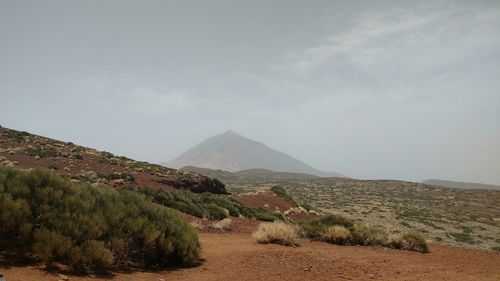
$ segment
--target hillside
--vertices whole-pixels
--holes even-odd
[[[479,183],[463,182],[445,180],[433,179],[429,179],[422,182],[425,184],[439,186],[454,188],[471,189],[483,189],[500,190],[500,186],[496,185],[492,185]]]
[[[182,168],[179,170],[198,173],[212,178],[217,178],[224,182],[246,181],[247,182],[254,181],[258,181],[262,182],[280,180],[296,180],[313,179],[319,177],[313,175],[300,173],[278,172],[273,171],[265,169],[251,169],[238,171],[234,172],[230,172],[221,170],[214,170],[206,168],[200,168],[192,166],[187,166]]]
[[[500,246],[500,191],[496,190],[472,189],[464,189],[444,187],[419,183],[393,180],[361,180],[345,178],[325,178],[273,177],[269,174],[255,173],[250,176],[238,176],[238,172],[231,173],[225,172],[219,174],[223,176],[228,192],[236,194],[245,194],[256,190],[268,190],[274,186],[279,186],[285,189],[296,203],[306,206],[310,206],[325,213],[339,213],[361,221],[368,221],[373,225],[377,225],[389,229],[394,233],[409,231],[423,233],[435,243],[451,244],[477,248],[490,249]],[[204,174],[219,178],[217,171],[201,170],[194,169]]]
[[[230,130],[220,134],[209,138],[170,161],[163,164],[167,166],[177,168],[181,168],[187,166],[192,166],[217,170],[232,171],[238,171],[252,169],[264,169],[281,172],[304,173],[324,177],[346,177],[336,172],[325,172],[318,170],[299,160],[276,150],[270,148],[264,144],[247,138]]]
[[[143,186],[182,189],[197,192],[226,193],[224,186],[220,182],[193,172],[180,171],[162,166],[134,160],[121,156],[116,156],[111,153],[81,146],[70,142],[64,142],[24,132],[4,128],[0,128],[0,165],[15,166],[22,168],[46,167],[62,174],[70,175],[74,181],[86,181],[106,184],[114,187]]]

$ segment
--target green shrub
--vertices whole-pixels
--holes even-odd
[[[75,270],[91,271],[95,269],[111,267],[132,262],[136,264],[167,266],[175,264],[191,264],[197,260],[199,252],[197,232],[181,217],[172,210],[150,202],[143,196],[129,190],[116,191],[104,186],[94,186],[87,184],[76,184],[48,170],[21,171],[10,168],[0,167],[0,244],[19,244],[24,245],[20,250],[24,255],[32,253],[40,260],[46,262],[58,261],[72,265]]]
[[[286,221],[285,217],[282,213],[278,212],[273,212],[265,208],[260,207],[258,208],[253,210],[252,214],[252,218],[254,218],[257,220],[268,222],[282,221]]]
[[[325,215],[313,220],[306,222],[302,223],[302,230],[305,235],[310,238],[317,239],[321,239],[323,235],[330,227],[337,226],[341,226],[347,229],[353,229],[354,223],[351,219],[335,214],[331,214],[329,215]]]
[[[289,195],[283,187],[279,186],[276,185],[276,186],[271,187],[271,191],[275,193],[278,196],[293,204],[296,204],[295,200]]]
[[[155,188],[136,188],[132,191],[144,194],[154,202],[200,218],[207,218],[215,220],[219,220],[231,216],[236,217],[243,216],[247,218],[255,219],[265,221],[285,220],[281,213],[273,213],[268,210],[262,208],[256,209],[247,207],[227,196],[208,193],[197,194],[181,190],[170,190]]]
[[[69,255],[70,255],[70,262],[74,268],[80,271],[88,272],[95,268],[106,268],[111,266],[113,262],[114,258],[111,250],[107,248],[103,242],[94,240],[90,240],[84,242],[80,247],[76,246],[71,248]]]
[[[209,204],[204,205],[205,210],[208,212],[208,218],[214,220],[221,220],[230,216],[228,210],[219,206],[214,203],[211,203]]]
[[[54,231],[50,231],[45,228],[39,228],[34,233],[33,253],[39,257],[43,261],[47,263],[60,259],[67,257],[73,245],[71,240],[69,237],[61,235],[60,233]]]
[[[360,245],[366,246],[370,245],[387,246],[387,233],[381,229],[360,224],[355,224],[351,219],[338,215],[326,215],[319,218],[306,222],[301,223],[302,234],[307,237],[328,242],[337,244]]]
[[[389,242],[391,247],[398,249],[428,253],[430,250],[427,241],[421,236],[417,234],[413,233],[405,233],[397,235],[391,237]]]

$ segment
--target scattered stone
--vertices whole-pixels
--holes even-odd
[[[125,180],[123,179],[116,179],[112,181],[114,184],[121,184],[119,185],[124,184],[125,184]]]

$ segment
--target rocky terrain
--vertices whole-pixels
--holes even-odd
[[[294,200],[303,205],[309,205],[324,213],[339,213],[360,221],[367,221],[376,226],[380,226],[394,233],[406,231],[414,231],[422,234],[435,243],[457,245],[476,248],[500,250],[500,191],[494,190],[449,188],[412,182],[389,180],[360,180],[344,178],[325,178],[297,176],[292,175],[276,177],[274,172],[264,173],[252,173],[251,177],[238,175],[240,172],[231,173],[198,169],[191,169],[211,176],[218,177],[218,173],[222,175],[228,191],[237,194],[242,194],[259,190],[268,190],[275,186],[282,186]]]
[[[69,142],[64,142],[20,131],[0,127],[0,164],[22,168],[45,167],[70,176],[75,181],[88,181],[96,183],[103,183],[115,187],[143,186],[182,189],[188,190],[198,193],[207,192],[219,194],[227,193],[224,186],[220,181],[192,172],[180,171],[162,166],[134,160],[121,156],[117,156],[107,152],[85,147]]]

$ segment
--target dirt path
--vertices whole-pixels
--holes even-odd
[[[94,278],[70,276],[70,280],[122,280],[126,281],[197,280],[272,280],[288,281],[297,280],[449,280],[500,280],[500,254],[478,250],[440,246],[433,246],[430,254],[364,247],[337,246],[318,242],[302,241],[302,247],[292,248],[276,245],[260,245],[253,240],[247,228],[239,228],[244,232],[222,234],[212,233],[201,233],[202,255],[205,261],[201,266],[195,268],[158,272],[134,272],[130,274],[121,273],[109,278]],[[0,269],[8,281],[49,280],[58,281],[58,274],[47,273],[35,267]]]

